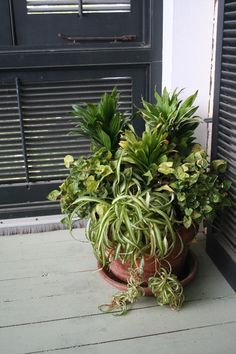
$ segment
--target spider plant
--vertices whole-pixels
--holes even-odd
[[[147,191],[136,195],[126,194],[118,196],[111,201],[107,200],[102,201],[98,198],[86,197],[80,197],[74,201],[75,208],[71,214],[69,224],[72,225],[73,219],[77,212],[84,208],[86,204],[93,202],[95,205],[90,215],[86,230],[86,235],[92,245],[96,257],[103,267],[110,262],[110,249],[113,253],[113,259],[118,259],[124,262],[130,262],[133,267],[146,253],[151,257],[164,257],[171,251],[175,242],[176,236],[173,226],[173,210],[171,204],[173,200],[173,194],[166,192],[155,192]]]
[[[126,314],[129,310],[131,305],[136,302],[139,298],[145,295],[142,286],[142,280],[140,274],[139,269],[130,269],[130,277],[127,284],[127,290],[123,292],[118,293],[112,296],[112,299],[110,304],[105,304],[98,307],[101,311],[106,313],[111,312],[115,315],[122,315]]]
[[[148,279],[148,286],[151,290],[156,299],[157,304],[161,306],[165,305],[169,305],[171,309],[176,310],[180,309],[184,301],[183,286],[179,281],[176,276],[171,273],[171,269],[167,270],[166,268],[161,267],[158,273]],[[127,284],[127,290],[116,294],[113,296],[110,304],[105,304],[98,307],[101,311],[106,313],[111,312],[115,315],[122,315],[126,314],[130,309],[131,305],[135,303],[140,297],[145,296],[144,288],[143,290],[142,285],[142,277],[141,279],[142,271],[142,268],[130,269],[130,278]]]
[[[165,305],[169,304],[170,307],[175,310],[179,310],[182,305],[184,300],[183,287],[179,281],[176,276],[171,273],[171,268],[169,271],[165,268],[161,268],[158,274],[153,277],[149,277],[148,285],[155,297],[158,305]]]

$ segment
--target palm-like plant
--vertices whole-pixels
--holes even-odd
[[[157,172],[158,166],[162,163],[168,161],[168,156],[173,150],[173,144],[170,144],[167,138],[167,134],[164,126],[159,125],[151,129],[148,129],[142,133],[142,137],[139,138],[131,126],[129,130],[126,130],[124,134],[120,143],[123,153],[122,161],[127,163],[133,165],[134,171],[138,172],[140,176],[145,176],[148,180],[148,184],[152,179],[152,174]]]
[[[100,101],[96,106],[96,104],[88,103],[83,107],[77,104],[73,106],[73,116],[79,120],[79,124],[77,125],[74,132],[84,136],[89,137],[94,145],[98,147],[104,147],[111,151],[111,152],[115,152],[118,144],[120,133],[127,125],[130,121],[130,117],[126,114],[124,114],[118,111],[118,107],[119,93],[115,88],[110,94],[106,93],[103,95]]]
[[[197,96],[197,92],[190,96],[183,102],[179,97],[181,91],[174,90],[171,95],[164,87],[163,93],[161,96],[155,91],[154,95],[156,100],[154,104],[142,100],[143,107],[140,111],[148,126],[152,128],[161,125],[167,133],[167,140],[171,141],[175,145],[177,150],[181,153],[186,153],[191,150],[194,139],[194,131],[200,122],[200,118],[194,115],[198,108],[199,107],[193,105]]]

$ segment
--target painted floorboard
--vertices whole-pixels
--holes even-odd
[[[236,323],[229,323],[227,324],[223,324],[175,332],[171,332],[159,335],[152,335],[144,337],[139,337],[118,341],[113,341],[85,346],[61,349],[54,351],[48,351],[47,354],[106,354],[110,353],[115,354],[128,353],[143,354],[148,353],[168,354],[172,353],[179,354],[235,354],[235,342],[234,338],[236,331]]]
[[[145,308],[131,311],[128,316],[119,317],[103,314],[72,319],[67,319],[51,322],[32,324],[22,326],[3,328],[0,331],[0,341],[3,353],[25,353],[50,350],[65,347],[87,345],[114,340],[125,340],[130,338],[142,336],[159,335],[169,332],[189,330],[189,329],[223,324],[225,323],[236,322],[236,312],[231,310],[236,307],[236,298],[211,300],[189,303],[179,312],[172,311],[168,308]]]
[[[203,240],[192,245],[194,252],[198,255],[199,269],[196,280],[185,289],[186,302],[184,308],[179,312],[174,312],[166,308],[161,308],[155,305],[154,299],[150,298],[143,299],[136,304],[133,311],[124,317],[116,317],[99,313],[97,305],[109,301],[111,295],[117,291],[102,280],[98,274],[90,269],[96,269],[96,264],[90,245],[76,241],[70,236],[68,231],[63,230],[50,233],[4,237],[0,237],[0,353],[6,354],[39,352],[74,353],[120,353],[137,354],[137,344],[141,353],[152,353],[156,347],[159,353],[168,353],[175,349],[182,353],[188,353],[184,350],[193,343],[193,349],[197,353],[203,351],[204,345],[207,345],[207,350],[211,350],[210,343],[218,338],[219,346],[215,345],[216,350],[225,347],[224,353],[231,354],[232,345],[234,341],[236,314],[236,295],[205,253]],[[80,239],[84,240],[84,230],[77,230]],[[199,335],[198,342],[194,338]],[[148,350],[144,349],[148,342]],[[217,350],[211,353],[218,354]],[[112,342],[116,343],[114,348]]]

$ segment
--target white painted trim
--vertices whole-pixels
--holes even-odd
[[[172,87],[172,62],[173,52],[172,54],[173,48],[173,30],[174,8],[174,0],[165,0],[163,4],[163,49],[162,47],[163,55],[163,59],[162,82],[162,88],[166,87],[169,91]]]
[[[181,95],[183,99],[197,90],[198,90],[198,95],[196,103],[199,107],[198,113],[203,119],[208,118],[211,113],[212,87],[213,55],[214,48],[212,44],[213,42],[214,24],[216,12],[216,6],[217,0],[165,0],[163,3],[163,54],[162,87],[166,86],[169,91],[173,91],[176,88],[180,89],[185,88]],[[209,137],[208,128],[203,122],[196,131],[197,141],[206,148]]]
[[[63,215],[59,214],[61,215],[52,215],[46,216],[30,217],[22,218],[8,219],[4,219],[0,220],[0,229],[2,229],[12,227],[30,226],[37,225],[43,225],[55,223],[60,223],[63,217]]]

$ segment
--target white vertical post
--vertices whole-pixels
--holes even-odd
[[[185,88],[182,96],[183,98],[198,90],[198,97],[196,102],[199,107],[198,114],[203,118],[208,118],[211,113],[210,106],[211,101],[213,72],[214,50],[213,42],[214,36],[214,24],[217,0],[164,0],[163,19],[163,75],[162,86],[172,90],[175,88]],[[208,135],[207,126],[204,122],[196,131],[197,141],[207,148],[207,139]]]

